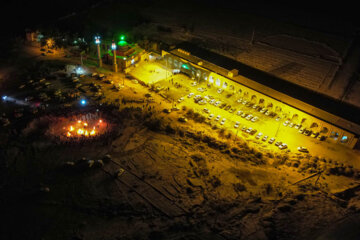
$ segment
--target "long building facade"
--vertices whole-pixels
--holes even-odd
[[[316,107],[302,101],[284,93],[275,90],[267,86],[261,84],[251,79],[238,74],[238,69],[225,69],[193,55],[189,52],[178,48],[170,51],[162,51],[162,54],[169,68],[177,69],[192,78],[200,82],[204,81],[217,87],[235,93],[240,97],[260,106],[265,107],[274,112],[283,119],[286,119],[296,124],[300,124],[307,129],[317,132],[326,137],[328,141],[341,144],[347,147],[360,149],[359,139],[360,133],[360,125]]]

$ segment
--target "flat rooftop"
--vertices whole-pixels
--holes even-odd
[[[188,56],[177,51],[172,51],[170,52],[194,63],[198,63],[200,61],[207,61],[207,63],[203,62],[202,67],[207,68],[230,79],[227,75],[227,72],[233,69],[237,69],[240,76],[247,78],[272,89],[320,109],[354,123],[360,126],[360,109],[354,106],[344,103],[311,90],[302,87],[269,74],[265,72],[249,66],[224,56],[196,46],[193,44],[186,42],[177,45],[177,48],[190,52],[190,55]],[[343,126],[338,126],[354,133],[354,129],[348,129]]]

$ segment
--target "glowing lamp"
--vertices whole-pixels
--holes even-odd
[[[2,99],[5,101],[7,98],[7,96],[5,95],[1,97],[3,98]]]
[[[112,42],[111,48],[113,49],[111,50],[116,50],[117,47],[116,46],[115,42]]]
[[[123,35],[121,35],[120,38],[120,40],[125,40],[125,36]]]
[[[81,105],[86,105],[86,101],[87,100],[83,99],[80,101]]]
[[[100,36],[95,36],[95,42],[96,44],[100,44],[101,40],[100,42]]]

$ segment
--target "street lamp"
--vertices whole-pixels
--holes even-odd
[[[100,36],[95,36],[95,43],[97,46],[98,57],[99,63],[99,67],[102,67],[102,62],[100,50],[100,45],[101,41],[100,40]]]
[[[113,55],[114,59],[113,62],[114,72],[117,72],[118,71],[117,67],[116,54],[116,49],[117,47],[114,41],[113,40],[111,47],[113,51]]]

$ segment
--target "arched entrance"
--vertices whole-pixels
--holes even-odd
[[[256,103],[257,99],[256,95],[252,95],[251,97],[251,101],[252,103]]]

